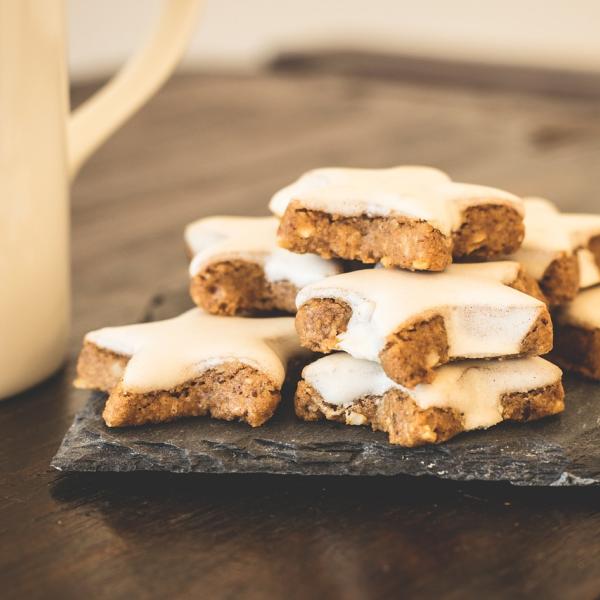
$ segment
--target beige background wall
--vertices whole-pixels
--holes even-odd
[[[280,49],[295,49],[313,46],[351,46],[447,57],[468,58],[497,62],[571,68],[600,71],[600,0],[207,0],[200,25],[184,64],[187,68],[213,66],[237,68],[258,65]],[[124,60],[158,12],[161,0],[68,0],[70,20],[71,68],[77,78],[95,77],[111,71]]]

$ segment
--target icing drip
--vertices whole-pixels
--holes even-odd
[[[556,314],[557,320],[560,324],[566,324],[589,329],[600,329],[600,286],[581,291],[573,301],[567,305],[559,309]]]
[[[377,361],[388,336],[399,328],[417,320],[424,320],[438,314],[444,318],[448,336],[450,358],[485,358],[517,354],[524,338],[545,307],[541,301],[506,286],[490,277],[456,274],[457,268],[443,273],[415,273],[391,269],[369,269],[335,276],[303,288],[298,295],[296,303],[298,308],[312,298],[335,298],[345,301],[352,309],[352,315],[346,331],[339,336],[337,349],[343,350],[358,358]]]
[[[340,272],[341,268],[338,262],[324,259],[312,254],[295,254],[277,246],[276,239],[278,220],[273,217],[229,217],[225,216],[201,219],[192,223],[185,228],[185,242],[194,255],[190,265],[190,276],[194,276],[209,264],[222,261],[238,259],[259,264],[263,267],[266,279],[271,282],[288,281],[299,287]]]
[[[254,318],[224,317],[209,315],[198,309],[192,309],[177,317],[163,321],[105,328],[87,333],[85,340],[105,349],[131,358],[126,367],[122,383],[125,390],[139,392],[171,389],[198,376],[207,369],[231,361],[237,361],[250,366],[268,375],[276,385],[281,386],[285,375],[285,365],[290,356],[301,351],[294,326],[294,319],[290,317],[272,318]]]
[[[298,200],[304,208],[348,216],[366,215],[383,217],[393,215],[403,216],[427,221],[446,235],[459,228],[462,222],[462,212],[470,206],[486,204],[498,204],[509,205],[522,214],[521,200],[508,192],[489,187],[453,182],[444,172],[430,167],[418,166],[400,166],[395,168],[380,169],[323,168],[310,171],[302,176],[295,182],[276,193],[270,203],[270,210],[281,218],[291,200]]]
[[[344,353],[336,353],[320,359],[305,367],[302,374],[304,380],[314,388],[328,404],[348,407],[364,396],[381,396],[391,389],[398,389],[414,400],[421,409],[435,408],[453,408],[463,415],[465,429],[487,428],[503,420],[500,401],[504,394],[529,391],[560,382],[562,374],[559,368],[540,357],[524,358],[505,361],[465,361],[444,365],[437,370],[435,380],[429,384],[420,384],[413,389],[407,389],[388,378],[379,365],[373,362],[358,359]]]
[[[525,198],[525,236],[522,246],[511,258],[521,263],[534,278],[541,280],[546,270],[554,260],[577,252],[581,270],[581,287],[586,287],[600,283],[600,272],[591,253],[586,248],[592,238],[600,234],[600,215],[562,213],[549,201],[539,198]]]

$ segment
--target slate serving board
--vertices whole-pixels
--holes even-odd
[[[253,429],[241,423],[229,423],[203,418],[189,419],[167,424],[134,428],[108,429],[100,418],[106,396],[96,393],[92,394],[66,435],[51,465],[56,469],[67,472],[86,471],[166,471],[182,473],[258,473],[308,475],[428,475],[457,480],[506,481],[516,485],[539,486],[600,485],[600,386],[575,377],[566,376],[567,410],[561,415],[530,424],[502,424],[489,430],[463,434],[442,445],[407,449],[388,445],[386,434],[363,427],[352,427],[330,422],[304,423],[295,418],[292,406],[294,382],[289,382],[284,390],[282,405],[273,419],[263,427]],[[184,292],[154,298],[144,319],[167,318],[189,306]]]

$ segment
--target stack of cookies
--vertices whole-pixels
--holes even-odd
[[[326,418],[353,424],[366,424],[389,433],[390,442],[407,446],[444,441],[462,431],[491,426],[503,420],[527,421],[558,413],[564,408],[560,369],[540,357],[552,349],[552,321],[538,284],[514,261],[459,264],[466,260],[488,261],[517,252],[524,236],[522,201],[511,194],[492,188],[454,182],[444,173],[427,167],[401,167],[384,170],[323,169],[309,173],[274,196],[270,207],[280,218],[279,243],[290,250],[315,253],[377,265],[324,279],[303,288],[297,296],[296,326],[302,345],[318,352],[344,351],[321,358],[305,368],[295,398],[297,416],[307,420]]]
[[[190,261],[190,292],[196,308],[167,321],[101,329],[87,334],[78,364],[77,385],[109,393],[103,416],[108,426],[138,425],[204,415],[261,426],[276,412],[289,360],[299,355],[306,364],[294,398],[297,417],[309,422],[323,418],[387,431],[391,443],[413,446],[444,441],[462,431],[489,427],[504,420],[527,421],[562,412],[564,403],[560,369],[541,357],[553,348],[553,328],[549,305],[557,310],[559,347],[555,352],[560,364],[600,375],[600,325],[593,309],[595,288],[576,294],[600,281],[600,217],[561,216],[547,201],[523,200],[499,189],[454,182],[443,172],[429,167],[399,167],[390,169],[319,169],[308,173],[273,196],[270,207],[275,217],[211,217],[188,225],[184,235]],[[533,213],[539,210],[565,235],[541,235],[535,226],[549,227]],[[585,365],[573,346],[595,347],[597,363]],[[310,352],[327,354],[319,359]]]
[[[524,198],[526,234],[522,246],[512,257],[521,263],[538,282],[553,311],[555,327],[554,334],[554,349],[551,356],[554,361],[565,368],[596,380],[600,380],[600,215],[560,213],[550,201],[539,198]]]

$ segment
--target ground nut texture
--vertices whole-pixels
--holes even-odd
[[[396,389],[389,390],[383,396],[372,396],[361,398],[349,406],[336,406],[326,403],[317,391],[304,381],[300,381],[295,398],[295,409],[298,417],[307,421],[314,421],[322,419],[336,421],[350,425],[370,425],[372,429],[387,432],[391,444],[409,447],[441,443],[466,430],[462,417],[456,410],[449,408],[436,408],[420,409],[413,400],[400,390]],[[506,394],[501,397],[502,413],[503,419],[523,422],[535,420],[562,412],[564,408],[564,393],[561,383],[525,392]]]
[[[546,269],[540,282],[540,286],[550,305],[553,306],[561,306],[573,300],[581,289],[581,276],[577,254],[559,256]],[[600,236],[595,236],[588,243],[587,248],[590,252],[596,264],[600,269]]]
[[[259,313],[277,310],[292,314],[296,312],[295,299],[298,289],[289,281],[268,282],[263,269],[259,264],[241,260],[231,260],[210,264],[191,279],[190,294],[196,305],[212,314],[229,316]]]
[[[540,282],[540,287],[551,306],[556,306],[564,304],[574,299],[578,292],[580,277],[578,261],[575,255],[566,255],[554,260],[547,268]]]
[[[548,299],[537,281],[531,276],[521,269],[516,279],[508,285],[513,288],[540,300],[548,304],[549,303]]]
[[[386,266],[395,266],[411,270],[442,271],[455,259],[474,257],[485,259],[491,259],[512,253],[518,249],[524,236],[524,229],[521,215],[511,207],[500,205],[491,205],[470,207],[463,212],[464,219],[460,228],[450,236],[446,236],[426,222],[402,216],[384,217],[370,217],[365,215],[350,217],[305,209],[296,201],[290,203],[282,217],[279,230],[278,239],[280,245],[294,252],[303,253],[311,252],[326,258],[336,257],[368,263],[380,262]]]

